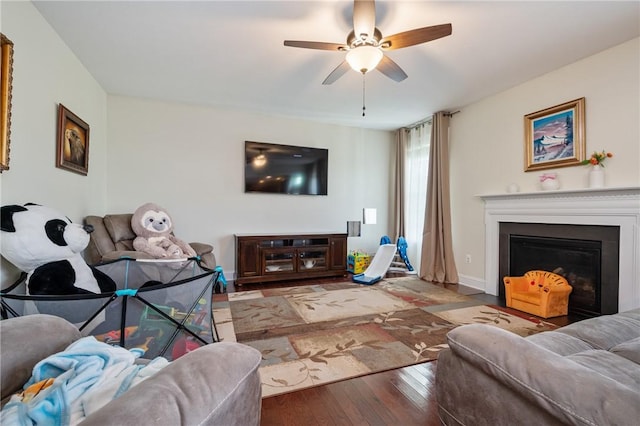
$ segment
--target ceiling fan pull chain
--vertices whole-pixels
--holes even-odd
[[[362,74],[363,82],[362,101],[363,105],[362,110],[363,110],[362,115],[364,118],[366,109],[365,106],[365,73],[363,72]]]

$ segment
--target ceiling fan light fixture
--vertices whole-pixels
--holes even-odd
[[[377,66],[383,57],[383,53],[379,48],[369,45],[362,46],[359,46],[352,49],[346,54],[346,60],[354,71],[363,73],[363,74],[372,70]]]
[[[396,50],[436,40],[452,34],[452,27],[451,23],[418,28],[383,37],[382,33],[376,26],[376,0],[353,0],[353,28],[347,35],[346,43],[341,43],[288,40],[284,40],[284,46],[331,51],[346,52],[345,58],[325,79],[321,84],[329,85],[335,82],[351,68],[363,75],[379,66],[378,70],[387,77],[399,83],[407,78],[407,74],[388,56],[383,53],[389,50]]]

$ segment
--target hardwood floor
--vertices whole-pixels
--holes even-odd
[[[437,362],[433,361],[351,379],[276,396],[264,398],[262,402],[262,426],[276,425],[280,426],[317,425],[387,425],[408,426],[412,425],[433,426],[440,425],[435,397],[435,377]],[[327,278],[329,279],[295,281],[261,284],[246,284],[236,289],[231,282],[227,292],[257,290],[267,287],[282,287],[341,281],[345,278]],[[457,285],[444,285],[446,288],[481,299],[486,303],[500,304],[498,297],[482,294],[473,295],[471,289]],[[557,326],[568,322],[560,317]]]
[[[305,425],[439,425],[436,403],[433,395],[435,375],[435,362],[431,362],[375,374],[374,374],[290,393],[266,398],[262,402],[262,425],[280,425],[284,426]]]

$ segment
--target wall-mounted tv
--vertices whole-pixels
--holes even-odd
[[[328,153],[328,149],[285,145],[249,141],[245,141],[245,192],[254,192],[308,195],[327,195]]]

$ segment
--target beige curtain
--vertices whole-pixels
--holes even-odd
[[[392,242],[396,242],[399,236],[405,236],[405,221],[404,217],[405,213],[404,203],[405,165],[405,150],[407,143],[408,133],[406,128],[397,129],[396,135],[395,148],[395,158],[393,176],[394,176],[392,210],[391,218],[392,222],[391,227],[393,231]]]
[[[426,213],[423,234],[420,277],[428,281],[443,283],[458,283],[458,275],[454,259],[452,245],[450,198],[449,171],[449,140],[448,135],[450,113],[438,112],[433,116],[427,190]]]

